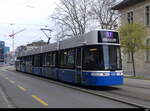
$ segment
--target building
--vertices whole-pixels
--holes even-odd
[[[41,46],[48,44],[42,40],[39,41],[33,42],[31,44],[27,44],[26,47],[27,50],[33,50],[31,49],[37,48]]]
[[[16,57],[15,53],[16,52],[13,51],[9,52],[5,54],[5,58],[4,59],[5,63],[10,65],[16,63],[14,61]]]
[[[4,62],[6,52],[7,54],[10,50],[10,48],[5,46],[5,42],[4,41],[0,41],[0,64],[3,64]]]
[[[150,0],[123,0],[123,1],[111,8],[119,11],[120,15],[120,21],[121,25],[125,24],[129,24],[136,23],[141,24],[145,26],[145,30],[147,30],[148,34],[145,40],[145,44],[148,45],[150,45]],[[136,74],[139,76],[144,76],[148,78],[150,78],[150,50],[147,49],[147,50],[140,51],[136,53],[135,58]],[[123,55],[123,67],[125,74],[133,74],[132,67],[132,63],[130,54],[125,54],[127,55]]]
[[[27,50],[31,50],[35,48],[37,48],[41,46],[48,44],[42,40],[35,42],[30,43],[32,44],[27,44],[26,46],[22,46],[24,45],[17,47],[17,48],[14,53],[14,51],[8,52],[9,48],[10,47],[5,47],[4,50],[5,54],[4,52],[4,62],[8,64],[14,64],[16,59],[16,56],[21,52]]]
[[[15,53],[16,56],[21,52],[25,50],[28,50],[26,51],[31,50],[32,50],[41,46],[43,46],[47,44],[47,43],[42,40],[34,42],[33,42],[29,44],[28,44],[25,46],[21,46],[17,47],[16,52],[15,50],[16,55]]]
[[[5,47],[4,50],[4,54],[5,54],[9,52],[10,52],[10,47]]]
[[[0,41],[0,62],[4,62],[4,52],[5,42],[4,41]]]

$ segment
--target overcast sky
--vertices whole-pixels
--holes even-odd
[[[58,0],[0,0],[0,41],[5,41],[7,46],[10,46],[12,49],[12,41],[10,37],[7,35],[11,35],[13,29],[15,33],[16,32],[22,29],[26,28],[26,30],[22,32],[17,34],[15,37],[15,47],[36,41],[43,39],[46,41],[47,39],[44,35],[40,30],[40,28],[42,28],[46,25],[53,27],[49,25],[51,24],[49,18],[48,20],[49,16],[53,13],[55,6],[56,8],[56,3],[58,3]],[[10,25],[10,24],[14,24],[15,25]]]
[[[12,32],[13,29],[15,33],[16,32],[25,28],[26,28],[26,30],[22,32],[15,35],[15,48],[21,45],[25,45],[34,41],[42,40],[47,41],[47,39],[45,35],[40,30],[40,28],[42,28],[46,25],[48,25],[50,29],[51,27],[52,29],[53,24],[49,19],[55,8],[58,3],[59,0],[0,0],[0,41],[5,41],[6,45],[10,47],[12,51],[12,37],[11,39],[9,36]],[[119,1],[121,0],[116,0]],[[12,24],[14,25],[9,25]],[[53,38],[52,41],[53,43]]]

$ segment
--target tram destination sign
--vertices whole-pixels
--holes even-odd
[[[98,34],[98,42],[101,43],[119,43],[119,37],[117,32],[105,31],[99,31]]]

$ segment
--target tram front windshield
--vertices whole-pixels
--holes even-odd
[[[83,69],[86,70],[109,70],[111,71],[120,70],[122,69],[121,60],[120,46],[102,45],[104,46],[89,46],[84,48],[83,55]]]

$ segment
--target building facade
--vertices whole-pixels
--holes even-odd
[[[28,44],[25,46],[21,46],[17,47],[16,52],[15,50],[15,54],[16,56],[23,51],[27,51],[32,50],[39,47],[46,45],[47,43],[42,40],[34,42],[33,42],[29,44]]]
[[[5,58],[5,54],[9,52],[10,50],[10,48],[5,46],[5,42],[4,41],[0,41],[0,64],[3,64],[5,61],[4,62]]]
[[[0,63],[3,62],[4,62],[4,52],[5,42],[4,41],[0,41]]]
[[[146,30],[148,34],[147,37],[146,37],[142,39],[145,39],[145,45],[150,45],[150,0],[124,0],[112,8],[112,9],[117,10],[119,10],[120,16],[120,21],[121,25],[128,24],[136,23],[141,24],[145,26],[145,30]],[[135,59],[136,73],[138,76],[143,76],[149,78],[150,78],[150,49],[138,51],[135,55]],[[124,73],[127,74],[132,75],[133,73],[132,67],[132,63],[130,54],[125,54],[127,55],[123,55],[123,65]]]

